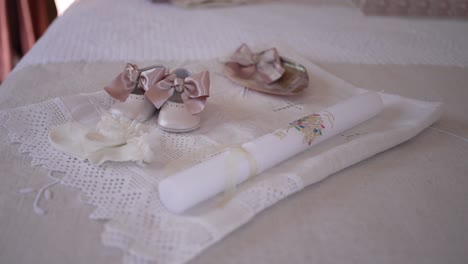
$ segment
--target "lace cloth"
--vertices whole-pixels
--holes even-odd
[[[221,196],[183,215],[175,215],[168,212],[160,203],[157,191],[157,183],[171,172],[163,169],[165,163],[189,160],[193,163],[200,162],[213,152],[209,151],[219,145],[237,144],[269,132],[294,119],[319,110],[362,91],[327,73],[308,61],[299,60],[308,70],[313,81],[311,87],[301,96],[284,98],[257,93],[232,84],[221,75],[220,65],[214,61],[204,64],[212,73],[212,92],[199,130],[188,134],[169,134],[153,130],[160,143],[159,161],[143,168],[131,163],[106,163],[101,166],[94,166],[63,154],[50,146],[47,138],[50,127],[68,122],[76,118],[73,106],[85,98],[100,108],[107,109],[114,102],[103,92],[58,98],[27,106],[1,111],[0,119],[11,143],[20,143],[19,151],[32,156],[32,165],[40,165],[54,172],[62,172],[61,184],[79,189],[86,198],[86,202],[96,207],[90,218],[107,220],[102,235],[102,242],[107,245],[121,248],[125,254],[124,263],[185,263],[251,219],[258,213],[305,186],[321,180],[329,175],[409,139],[437,120],[441,113],[440,104],[418,101],[391,95],[383,94],[385,109],[379,116],[285,162],[238,187],[234,195],[226,202],[220,203]],[[154,117],[146,124],[155,125]],[[194,70],[197,65],[186,65]]]
[[[311,0],[298,4],[291,0],[279,3],[257,4],[224,8],[204,8],[188,10],[167,4],[155,4],[148,0],[129,1],[123,0],[81,0],[74,3],[68,10],[51,25],[45,34],[15,68],[17,70],[29,65],[57,62],[86,61],[199,60],[211,59],[229,54],[244,42],[248,44],[269,43],[269,47],[285,44],[314,60],[334,62],[381,64],[420,64],[468,66],[468,28],[465,21],[433,19],[415,19],[366,17],[347,0]]]

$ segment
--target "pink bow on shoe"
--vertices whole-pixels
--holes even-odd
[[[108,85],[104,87],[104,90],[111,96],[115,99],[124,102],[132,92],[138,85],[146,91],[152,86],[163,79],[168,73],[167,67],[157,65],[141,69],[140,70],[136,64],[127,63],[123,71]]]
[[[154,104],[156,108],[160,108],[175,92],[181,93],[181,98],[188,111],[193,114],[201,113],[206,105],[206,100],[209,95],[210,80],[208,71],[204,71],[185,78],[186,79],[179,78],[174,74],[170,74],[156,84],[150,87],[145,94],[150,101]]]
[[[108,85],[104,87],[104,90],[111,96],[115,99],[124,102],[137,85],[140,74],[140,72],[137,65],[129,63],[127,63],[123,71]]]
[[[264,83],[269,84],[274,82],[281,78],[286,70],[281,66],[281,60],[277,51],[275,48],[273,48],[257,53],[253,53],[250,49],[246,44],[242,44],[235,52],[231,57],[229,62],[234,71],[242,78],[248,78],[254,74],[257,73],[260,78]]]

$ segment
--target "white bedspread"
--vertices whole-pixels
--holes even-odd
[[[48,31],[18,65],[18,69],[27,65],[54,62],[83,61],[100,61],[185,60],[211,59],[230,53],[243,42],[253,45],[261,43],[287,45],[316,61],[380,64],[422,64],[468,66],[468,22],[464,21],[435,19],[412,19],[364,16],[346,0],[322,1],[317,0],[303,1],[299,4],[294,1],[223,8],[186,10],[166,4],[155,4],[148,0],[99,0],[79,0],[65,14],[57,19]]]

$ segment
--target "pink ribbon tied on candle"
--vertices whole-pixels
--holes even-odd
[[[104,87],[104,90],[111,96],[115,99],[124,102],[136,86],[138,82],[140,76],[140,72],[137,65],[129,63],[127,63],[123,71],[108,85]]]
[[[207,96],[209,98],[209,92],[210,80],[208,71],[204,71],[185,78],[186,79],[178,78],[175,73],[167,75],[164,79],[149,87],[145,94],[148,99],[154,104],[156,108],[160,108],[175,92],[181,93],[181,98],[185,106],[190,113],[195,114],[200,113],[205,108]]]
[[[250,49],[246,44],[242,44],[235,52],[231,57],[229,63],[237,64],[232,67],[237,74],[242,78],[248,78],[256,73],[264,83],[269,84],[276,81],[282,77],[285,71],[285,70],[281,65],[281,60],[277,51],[275,47],[258,53],[253,53]]]

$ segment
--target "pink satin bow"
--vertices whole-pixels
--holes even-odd
[[[285,71],[285,70],[281,65],[281,60],[276,49],[272,48],[258,53],[253,53],[250,49],[246,44],[242,44],[235,52],[230,59],[230,63],[236,63],[233,68],[236,73],[242,78],[248,78],[257,73],[260,78],[264,83],[269,84],[276,81],[282,77]]]
[[[156,108],[160,108],[175,92],[181,93],[181,98],[188,111],[193,114],[201,113],[206,105],[206,100],[209,95],[210,80],[208,71],[204,71],[185,78],[186,79],[177,78],[176,74],[167,75],[165,78],[149,88],[145,94],[150,101],[154,104]]]
[[[137,65],[129,63],[127,63],[123,71],[108,85],[104,87],[104,90],[115,99],[124,102],[130,94],[134,89],[138,83],[140,72]]]

